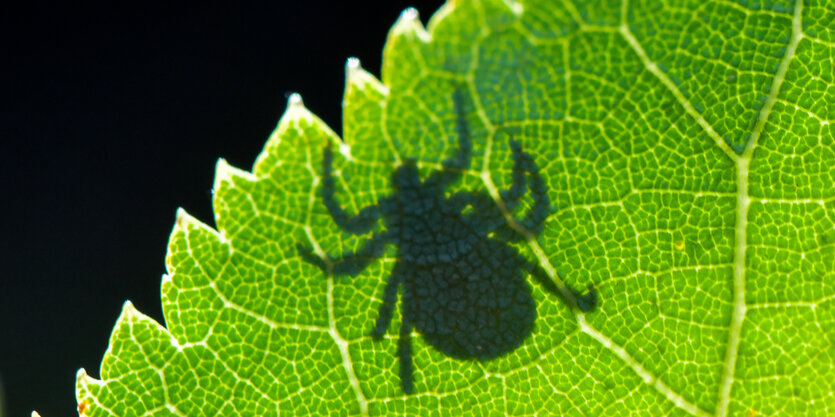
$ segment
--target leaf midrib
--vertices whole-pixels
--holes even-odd
[[[720,385],[715,413],[716,417],[725,417],[728,411],[731,387],[733,383],[742,325],[746,313],[745,294],[745,256],[747,249],[747,222],[751,199],[748,189],[748,171],[753,154],[778,95],[790,62],[794,58],[798,44],[803,37],[802,28],[802,1],[795,2],[792,20],[792,34],[788,47],[775,75],[766,100],[759,114],[751,136],[741,155],[733,151],[710,124],[693,106],[671,80],[648,56],[627,26],[626,19],[628,8],[628,0],[622,0],[621,21],[618,31],[632,48],[643,64],[673,95],[688,115],[694,119],[721,150],[735,163],[737,180],[734,254],[733,301],[733,309],[722,379]],[[711,415],[696,405],[684,400],[682,396],[665,385],[657,378],[651,375],[622,348],[588,325],[581,314],[577,314],[577,320],[584,332],[596,339],[628,364],[648,383],[653,382],[656,389],[681,408],[696,416]],[[582,30],[593,31],[596,29],[586,26],[577,13],[572,13]],[[567,1],[570,10],[576,11],[571,2]]]
[[[799,42],[803,38],[801,22],[802,2],[796,2],[792,23],[792,35],[789,45],[776,73],[766,101],[760,112],[751,137],[740,156],[719,135],[713,127],[695,108],[671,80],[650,58],[626,25],[628,0],[622,0],[621,24],[616,30],[630,46],[647,70],[655,76],[676,99],[688,115],[692,117],[728,158],[735,163],[737,174],[736,211],[734,253],[733,311],[729,333],[729,339],[715,414],[711,414],[685,398],[646,369],[623,348],[587,323],[582,313],[575,313],[575,318],[581,330],[617,356],[642,378],[678,407],[695,416],[702,417],[716,416],[723,417],[727,415],[742,325],[746,313],[745,294],[745,255],[747,248],[747,216],[751,201],[748,191],[748,171],[754,150],[763,131]],[[559,277],[535,237],[521,226],[503,206],[496,187],[487,170],[491,147],[489,142],[484,157],[483,172],[479,173],[486,189],[500,207],[513,228],[525,235],[528,245],[548,275],[564,293],[569,290]],[[338,334],[333,315],[333,277],[329,277],[328,290],[329,332],[339,347],[345,369],[363,415],[368,415],[368,402],[359,385],[345,339]],[[480,117],[488,128],[487,141],[492,141],[491,130],[496,129],[488,119],[481,106],[475,105]],[[612,32],[611,28],[598,28],[584,24],[576,13],[572,13],[582,31],[592,32],[600,30]],[[321,251],[310,229],[306,231],[316,253]],[[569,9],[575,10],[568,0]]]

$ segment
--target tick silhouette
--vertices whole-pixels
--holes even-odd
[[[512,229],[496,201],[486,192],[459,191],[445,198],[445,189],[458,180],[470,165],[472,144],[463,110],[463,97],[458,92],[453,97],[457,118],[458,148],[453,156],[443,161],[440,169],[421,182],[415,162],[407,161],[398,167],[392,175],[393,193],[350,217],[335,200],[332,164],[333,155],[329,146],[324,149],[321,196],[332,218],[346,233],[365,234],[371,231],[381,216],[386,229],[377,232],[356,252],[325,260],[306,250],[302,251],[304,258],[329,273],[356,276],[371,262],[383,255],[386,244],[397,246],[397,260],[387,281],[372,336],[379,339],[389,327],[399,288],[402,284],[402,317],[397,348],[402,385],[406,394],[413,391],[411,334],[414,326],[430,346],[454,358],[484,360],[495,358],[516,349],[531,332],[535,318],[535,303],[524,275],[526,271],[554,291],[554,285],[539,267],[522,256],[507,243],[524,239],[522,234]],[[513,162],[512,180],[509,188],[500,191],[501,203],[509,213],[514,211],[529,188],[533,203],[520,223],[529,231],[538,234],[549,211],[549,200],[544,183],[532,158],[515,140],[509,139]],[[585,311],[595,307],[596,295],[593,290],[583,296],[573,290],[571,304]]]

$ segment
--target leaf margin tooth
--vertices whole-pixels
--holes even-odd
[[[167,245],[170,245],[171,239],[179,232],[186,234],[188,233],[188,228],[201,229],[215,236],[219,241],[224,243],[228,241],[224,235],[219,231],[188,213],[183,207],[178,207],[176,213],[176,218],[174,227],[172,229]],[[168,269],[167,268],[167,273],[173,275],[174,273],[173,269]],[[166,259],[166,267],[168,268],[169,263]],[[142,314],[142,313],[134,308],[137,313]],[[167,254],[165,258],[169,258]]]
[[[432,39],[430,32],[426,30],[419,17],[420,17],[418,10],[412,6],[403,10],[391,29],[388,36],[389,38],[404,37],[408,39],[417,39],[424,43],[429,43]]]
[[[175,224],[172,230],[172,234],[176,233],[177,231],[181,231],[185,232],[188,226],[192,226],[199,227],[199,225],[206,226],[194,217],[189,214],[183,207],[178,207],[176,210]]]
[[[76,387],[77,399],[82,399],[80,393],[85,392],[89,397],[90,391],[86,389],[87,384],[102,385],[106,384],[102,375],[106,373],[106,368],[109,364],[106,359],[111,356],[112,347],[114,346],[114,340],[123,325],[138,321],[137,318],[141,319],[146,318],[159,325],[156,321],[138,311],[129,299],[123,303],[120,313],[115,322],[108,340],[108,346],[104,353],[100,366],[99,374],[101,379],[90,376],[83,367],[78,369],[76,373]]]
[[[256,171],[258,166],[269,154],[274,147],[278,147],[281,143],[282,139],[286,132],[292,129],[298,130],[301,136],[303,136],[304,127],[312,127],[320,130],[325,135],[337,140],[336,144],[341,141],[340,136],[327,124],[305,106],[301,94],[295,92],[288,94],[287,103],[284,113],[280,117],[276,127],[269,136],[262,150],[257,157],[253,166],[252,172]],[[303,126],[303,122],[308,122],[307,126]]]
[[[218,158],[215,167],[214,181],[212,187],[212,195],[217,194],[218,191],[224,187],[223,182],[234,184],[237,177],[247,181],[256,182],[258,179],[252,172],[233,166],[224,158]]]
[[[76,375],[76,389],[75,387],[77,401],[83,401],[88,398],[93,396],[88,387],[90,385],[96,385],[100,386],[105,384],[103,381],[95,378],[86,373],[86,369],[82,367],[77,370]]]
[[[361,90],[370,88],[387,97],[391,89],[375,76],[363,68],[359,59],[355,57],[350,57],[346,60],[345,71],[346,80],[345,85],[345,91],[343,95],[343,107],[345,104],[345,97],[347,97],[349,89],[355,88]]]

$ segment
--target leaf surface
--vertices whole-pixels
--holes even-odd
[[[126,304],[114,330],[97,380],[79,370],[76,393],[84,416],[357,414],[530,415],[662,415],[675,416],[830,415],[835,409],[835,150],[835,8],[831,2],[675,1],[459,1],[448,2],[424,29],[413,10],[405,11],[388,36],[380,82],[351,59],[347,66],[342,140],[294,97],[250,173],[218,161],[214,192],[215,230],[180,210],[169,244],[162,293],[165,328]],[[533,157],[547,186],[550,209],[542,231],[513,245],[524,257],[537,263],[556,284],[598,289],[599,306],[586,314],[570,307],[529,276],[537,311],[533,330],[520,347],[499,358],[485,361],[449,358],[413,334],[415,393],[405,396],[398,372],[399,307],[383,340],[369,338],[398,251],[393,247],[356,277],[329,275],[301,257],[300,246],[331,257],[360,249],[372,234],[350,236],[336,224],[321,200],[323,147],[335,148],[336,196],[350,214],[392,194],[391,172],[412,157],[426,178],[457,148],[456,116],[451,96],[460,85],[470,104],[465,115],[473,143],[473,162],[452,190],[484,191],[500,203],[499,190],[510,186],[513,163],[508,143],[511,136]],[[517,212],[533,204],[528,197]]]

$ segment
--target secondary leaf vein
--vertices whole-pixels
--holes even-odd
[[[792,34],[789,45],[776,73],[766,101],[761,111],[749,142],[741,157],[736,160],[737,168],[737,199],[735,232],[734,275],[733,279],[734,303],[722,380],[720,385],[716,413],[717,417],[725,417],[728,413],[732,385],[734,379],[742,326],[746,314],[745,291],[747,239],[747,229],[748,215],[751,199],[748,192],[748,172],[753,153],[761,136],[768,118],[775,102],[789,65],[794,56],[798,45],[803,36],[802,31],[801,19],[803,7],[802,1],[795,1],[792,23]]]

